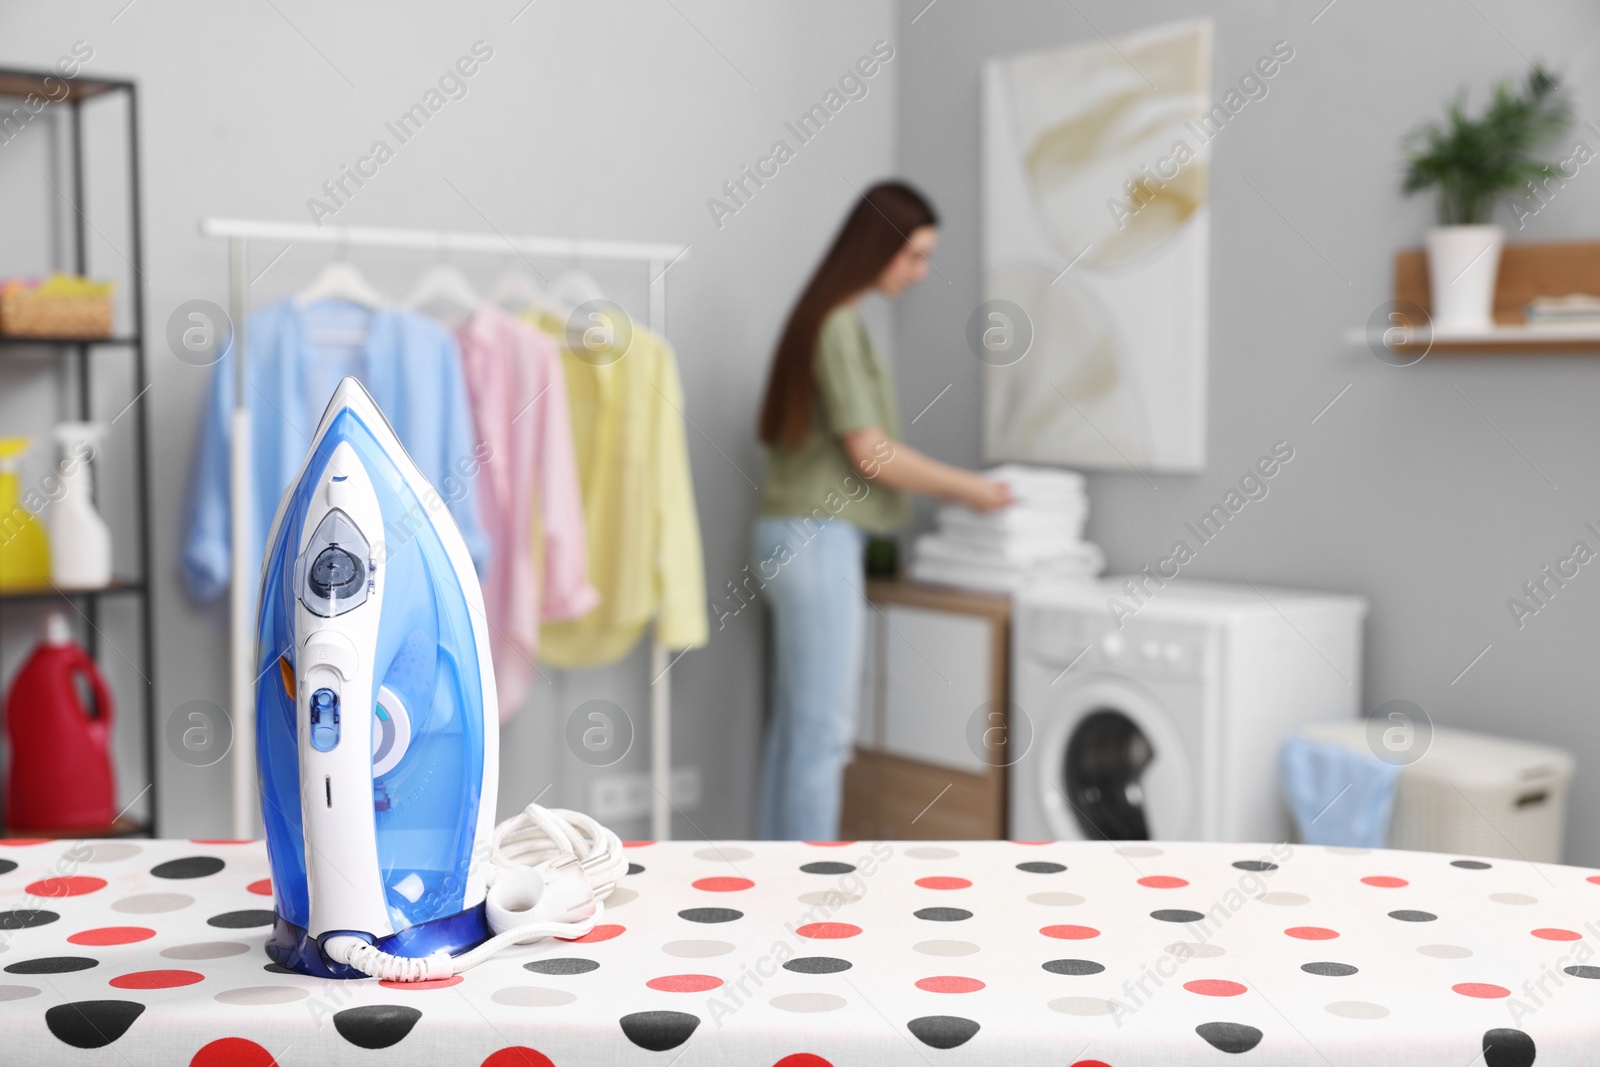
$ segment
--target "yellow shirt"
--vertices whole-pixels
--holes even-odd
[[[703,559],[684,428],[682,388],[673,351],[665,339],[636,325],[621,356],[610,350],[572,353],[562,332],[563,323],[534,315],[532,321],[562,342],[562,353],[586,529],[589,581],[602,595],[598,606],[579,619],[544,623],[540,636],[541,660],[558,667],[590,667],[624,658],[654,619],[657,640],[671,650],[702,646],[708,638]]]

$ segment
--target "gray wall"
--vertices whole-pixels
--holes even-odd
[[[1581,766],[1567,835],[1570,861],[1600,863],[1600,787],[1590,770],[1600,760],[1595,643],[1600,577],[1588,567],[1519,631],[1505,602],[1581,539],[1600,547],[1583,522],[1600,517],[1593,411],[1600,400],[1600,369],[1593,356],[1430,358],[1406,370],[1387,366],[1341,339],[1388,298],[1394,250],[1416,244],[1431,221],[1431,204],[1398,195],[1399,138],[1468,84],[1476,107],[1490,81],[1525,70],[1524,56],[1543,59],[1571,79],[1581,121],[1600,115],[1595,49],[1600,17],[1591,5],[1567,2],[1381,3],[1376,0],[1215,4],[997,1],[978,3],[907,1],[898,8],[903,51],[897,161],[902,174],[928,188],[947,219],[937,260],[948,284],[935,275],[897,308],[902,407],[915,413],[951,381],[955,386],[908,433],[911,443],[957,463],[979,463],[979,363],[966,351],[962,329],[979,296],[979,68],[990,57],[1089,40],[1203,12],[1216,20],[1215,97],[1281,38],[1293,44],[1296,57],[1215,141],[1213,198],[1208,469],[1197,477],[1092,474],[1090,537],[1107,548],[1111,571],[1135,569],[1164,555],[1183,527],[1277,439],[1292,441],[1297,453],[1257,510],[1247,511],[1184,574],[1348,591],[1368,596],[1366,708],[1399,697],[1418,703],[1436,722],[1546,741],[1573,749]],[[1573,238],[1600,231],[1600,179],[1587,168],[1521,232],[1512,228],[1512,240]],[[1582,128],[1573,134],[1600,150],[1600,136]]]
[[[196,222],[208,214],[307,221],[306,197],[358,156],[478,38],[495,48],[464,99],[450,103],[334,220],[339,222],[687,242],[693,251],[669,273],[670,334],[680,355],[708,581],[713,592],[739,572],[760,469],[752,438],[753,413],[772,342],[788,304],[857,188],[892,169],[895,61],[735,215],[716,227],[705,201],[785,135],[783,123],[810,108],[875,41],[893,36],[888,0],[743,6],[688,0],[587,5],[506,2],[345,7],[292,2],[227,7],[195,2],[132,5],[114,0],[82,6],[6,4],[0,63],[44,67],[81,38],[96,50],[86,72],[138,78],[143,107],[152,389],[146,398],[154,424],[158,645],[157,709],[163,719],[186,700],[226,701],[225,609],[190,605],[175,576],[194,433],[207,374],[176,360],[158,339],[167,316],[189,298],[226,303],[226,248],[197,236]],[[702,768],[705,796],[675,832],[737,838],[753,831],[754,759],[760,716],[761,622],[748,611],[673,668],[678,763]],[[556,678],[505,731],[502,812],[522,805],[554,781],[543,802],[587,807],[589,770],[567,755],[559,726],[576,703],[600,695],[625,707],[640,729],[623,769],[646,768],[648,706],[644,656],[614,668]],[[169,837],[226,833],[227,764],[197,770],[170,758],[162,745],[161,831]],[[48,369],[7,369],[0,425],[51,421],[57,410]],[[0,188],[27,191],[27,203],[49,220],[51,196],[37,182],[44,155],[22,142],[0,148]],[[10,213],[0,228],[6,270],[38,270],[48,249],[48,226]],[[252,298],[263,304],[309,281],[327,253],[293,247],[256,282]],[[380,289],[402,295],[431,256],[354,255]],[[593,271],[624,305],[644,313],[642,273]],[[26,616],[6,615],[7,668],[32,637]],[[112,248],[98,248],[94,266],[105,274],[126,273]],[[487,287],[505,264],[461,261]],[[130,801],[146,784],[127,773],[121,791]],[[256,254],[256,272],[279,250],[267,245]],[[646,832],[641,822],[616,827],[627,836]],[[125,237],[111,229],[108,244],[126,249]]]

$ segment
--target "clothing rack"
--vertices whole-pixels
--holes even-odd
[[[545,258],[631,262],[647,265],[649,294],[648,325],[656,334],[665,335],[665,276],[668,269],[688,253],[685,245],[452,231],[299,224],[272,221],[208,218],[199,224],[202,235],[228,241],[230,253],[230,318],[234,325],[235,405],[231,421],[230,496],[232,577],[230,595],[230,704],[235,709],[232,752],[233,787],[232,808],[233,837],[244,839],[256,836],[254,667],[253,663],[258,561],[248,559],[252,523],[248,473],[251,468],[251,425],[244,395],[246,344],[244,325],[249,315],[249,245],[260,241],[504,256],[508,253]],[[671,839],[671,710],[668,651],[658,642],[653,642],[649,665],[651,741],[652,838]]]

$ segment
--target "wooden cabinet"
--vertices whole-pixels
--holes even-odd
[[[846,770],[841,834],[855,839],[996,839],[1006,836],[1006,739],[1011,598],[895,580],[875,580],[868,583],[869,610],[862,707],[854,760]]]

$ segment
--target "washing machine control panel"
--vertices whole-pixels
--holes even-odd
[[[1111,669],[1134,675],[1142,674],[1163,677],[1187,677],[1198,675],[1207,651],[1208,629],[1201,625],[1166,619],[1123,618],[1120,627],[1107,610],[1075,609],[1034,605],[1027,607],[1020,622],[1026,653],[1065,669],[1080,670]]]

